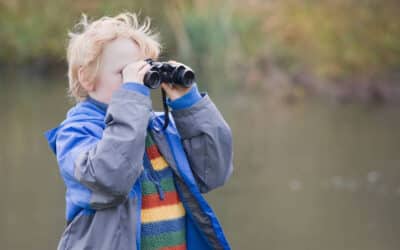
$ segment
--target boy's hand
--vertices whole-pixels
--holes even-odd
[[[140,61],[126,65],[122,72],[123,83],[129,82],[133,82],[141,84],[143,84],[143,80],[146,73],[152,67],[145,61]]]
[[[161,86],[165,91],[168,96],[172,101],[184,95],[188,92],[190,91],[191,87],[189,88],[184,87],[174,84],[162,83]],[[168,63],[175,65],[184,65],[186,68],[187,66],[181,63],[175,62],[177,61],[168,61]]]

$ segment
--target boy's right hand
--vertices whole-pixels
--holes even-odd
[[[125,67],[122,71],[123,84],[124,83],[129,82],[133,82],[141,84],[143,84],[144,74],[145,76],[146,72],[150,70],[151,66],[150,64],[149,64],[145,61],[139,61],[137,62],[131,63],[125,66]]]

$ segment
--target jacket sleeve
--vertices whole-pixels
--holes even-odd
[[[143,170],[143,158],[145,143],[146,130],[150,115],[151,107],[151,101],[149,97],[134,91],[121,88],[114,92],[106,114],[105,121],[106,125],[101,138],[95,137],[93,131],[95,125],[91,124],[90,121],[81,122],[64,127],[59,133],[57,141],[57,156],[62,172],[75,180],[90,190],[91,192],[89,203],[91,209],[101,209],[118,205],[126,200],[133,185]]]
[[[224,184],[232,174],[233,168],[233,156],[232,133],[230,128],[222,116],[217,108],[206,93],[202,93],[202,98],[193,105],[187,108],[171,111],[177,128],[181,136],[183,145],[185,150],[191,167],[201,192],[206,193]]]

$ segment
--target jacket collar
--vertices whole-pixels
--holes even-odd
[[[85,99],[89,102],[93,104],[103,111],[104,112],[106,112],[108,107],[108,104],[97,100],[93,98],[90,96],[89,96]]]
[[[155,119],[160,115],[163,113],[159,112],[154,112],[152,109],[149,120],[148,129],[151,129],[157,131],[158,133],[161,129],[160,125],[154,122],[154,118]],[[109,105],[107,103],[99,101],[90,96],[87,96],[86,101],[94,105],[103,112],[106,113]]]

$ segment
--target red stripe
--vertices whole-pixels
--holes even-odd
[[[183,243],[183,244],[175,246],[172,246],[160,248],[160,250],[186,250],[186,243]]]
[[[142,200],[142,209],[151,208],[166,205],[170,205],[179,203],[180,201],[179,197],[176,191],[171,191],[173,192],[164,192],[164,200],[160,200],[160,197],[158,193],[146,195],[143,195]]]
[[[153,144],[153,145],[147,148],[146,151],[150,159],[154,159],[161,156],[155,144]]]

